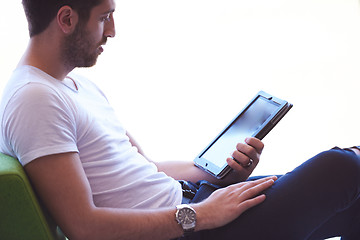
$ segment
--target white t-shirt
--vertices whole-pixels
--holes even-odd
[[[86,175],[90,184],[95,204],[100,207],[135,208],[156,208],[180,204],[182,199],[182,191],[179,183],[162,172],[158,172],[156,166],[144,158],[130,143],[125,130],[116,117],[114,112],[103,93],[91,82],[78,76],[70,75],[63,81],[59,81],[42,71],[32,66],[22,66],[15,70],[3,93],[0,109],[0,151],[4,153],[18,158],[23,166],[39,157],[58,153],[73,152],[78,152]],[[77,90],[72,80],[76,82]]]

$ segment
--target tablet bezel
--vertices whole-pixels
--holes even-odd
[[[278,109],[274,113],[269,116],[257,131],[253,133],[252,137],[255,137],[261,140],[267,135],[271,130],[282,118],[287,112],[291,109],[292,105],[286,101],[273,96],[263,91],[259,91],[253,98],[230,122],[210,143],[207,147],[202,150],[194,160],[195,165],[209,173],[215,177],[219,179],[223,178],[231,169],[227,164],[224,158],[224,166],[220,167],[216,165],[209,160],[202,157],[227,130],[235,123],[238,118],[242,116],[245,111],[259,98],[263,98],[270,102],[274,103],[278,105]],[[234,148],[235,151],[235,145]]]

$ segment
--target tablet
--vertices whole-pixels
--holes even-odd
[[[245,138],[250,137],[255,137],[262,140],[266,135],[283,117],[291,108],[293,105],[284,100],[282,100],[263,91],[260,91],[230,123],[225,128],[194,160],[194,164],[219,179],[223,178],[231,169],[227,164],[226,160],[236,148],[236,144],[240,142],[244,142]]]

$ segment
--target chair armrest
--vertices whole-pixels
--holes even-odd
[[[27,239],[48,240],[64,239],[64,236],[56,231],[56,225],[51,223],[50,218],[46,216],[34,192],[26,174],[23,168],[17,159],[11,157],[0,153],[0,233],[1,239],[19,239],[23,240]]]

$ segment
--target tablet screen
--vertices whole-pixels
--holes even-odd
[[[239,116],[237,118],[223,134],[199,157],[206,159],[214,164],[219,167],[223,167],[226,163],[226,159],[231,156],[232,152],[236,149],[236,144],[240,142],[244,142],[245,138],[248,137],[254,136],[254,134],[258,132],[259,128],[268,120],[271,115],[277,111],[280,104],[275,103],[277,102],[270,101],[263,97],[259,96],[248,109]]]

